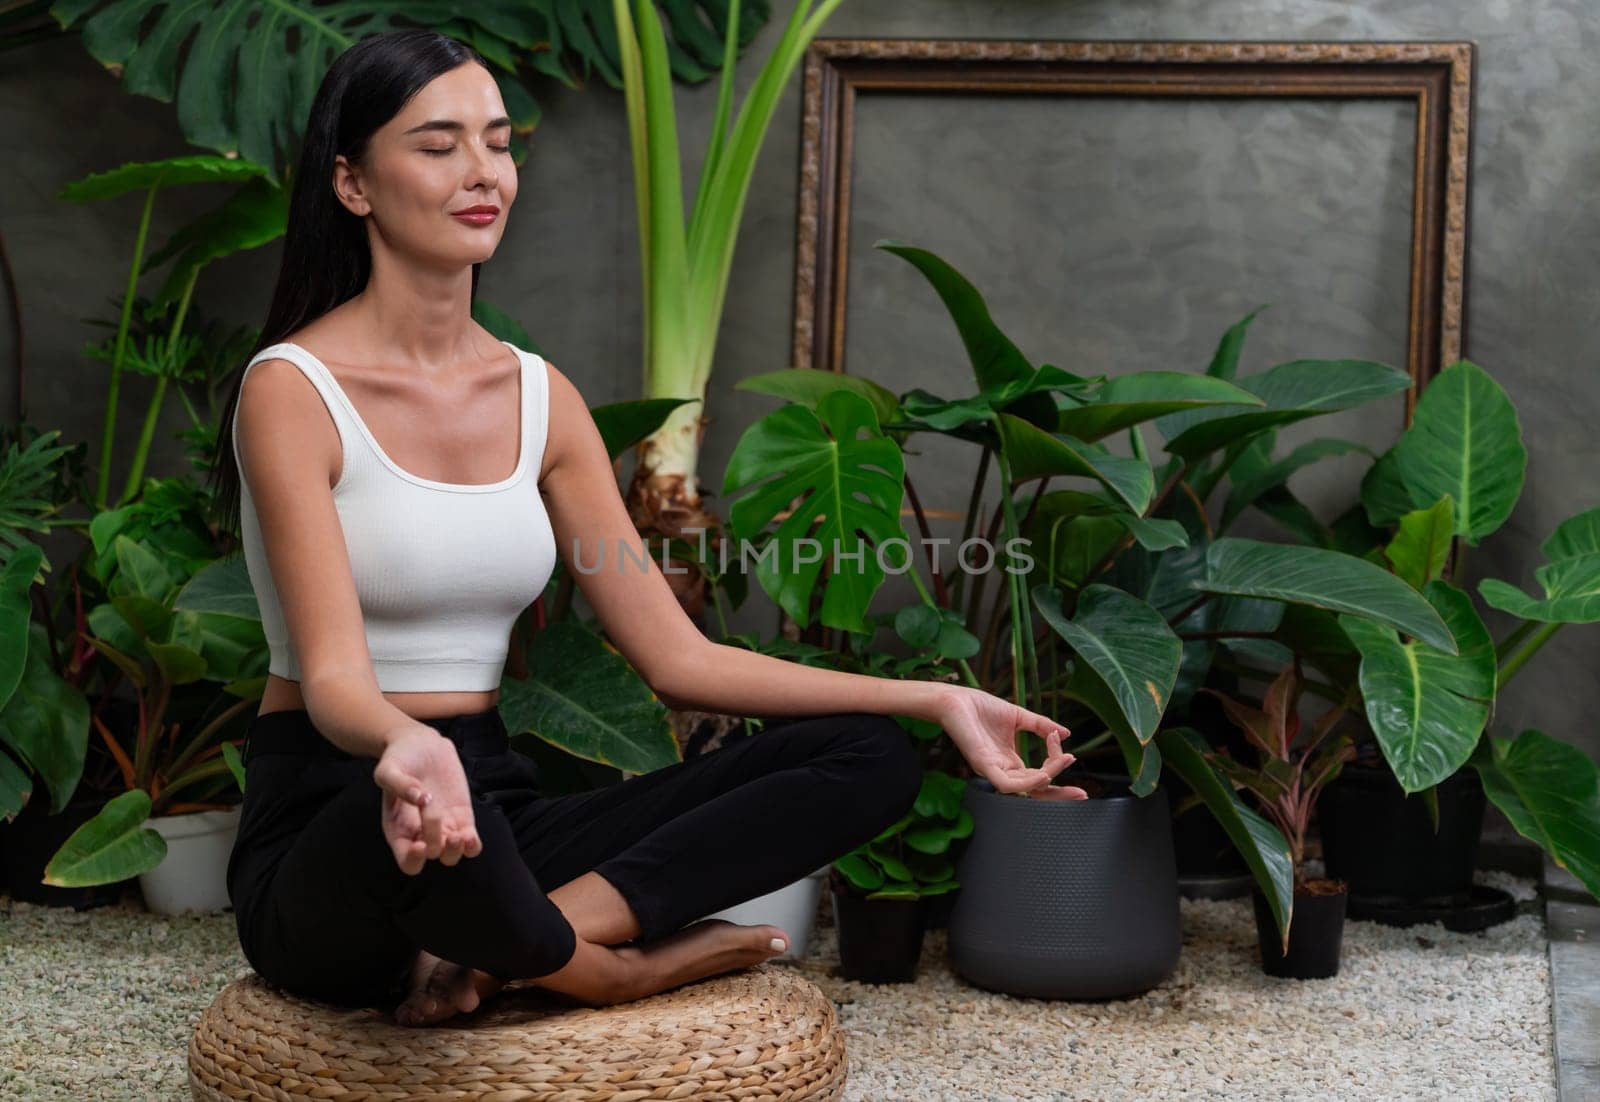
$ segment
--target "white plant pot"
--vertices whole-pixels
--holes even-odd
[[[224,910],[230,905],[226,882],[226,869],[237,832],[242,807],[237,805],[227,810],[189,813],[151,817],[146,823],[167,841],[167,855],[157,867],[140,875],[139,880],[145,903],[151,912],[166,915]]]
[[[801,879],[768,893],[704,916],[726,920],[739,925],[776,925],[789,934],[789,946],[778,958],[800,958],[806,954],[812,934],[823,885],[831,865],[825,865]]]

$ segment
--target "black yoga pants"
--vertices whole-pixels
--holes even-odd
[[[456,744],[471,791],[482,851],[451,866],[430,859],[416,876],[400,870],[381,830],[381,790],[372,777],[377,759],[350,756],[317,732],[304,708],[256,715],[248,731],[244,806],[227,876],[243,953],[260,976],[290,992],[343,1006],[374,1006],[402,996],[418,949],[508,979],[544,976],[565,966],[576,950],[576,932],[546,893],[592,870],[607,879],[630,905],[641,927],[639,944],[799,879],[870,839],[909,810],[920,788],[921,768],[909,734],[887,715],[851,713],[772,721],[763,729],[699,756],[590,792],[544,797],[533,760],[509,747],[506,726],[498,708],[425,721]]]

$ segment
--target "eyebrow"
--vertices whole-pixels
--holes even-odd
[[[458,121],[446,119],[433,119],[411,128],[404,132],[402,136],[424,131],[461,131],[465,129],[464,125]],[[485,126],[485,130],[511,126],[511,120],[506,116],[501,116],[489,121]]]

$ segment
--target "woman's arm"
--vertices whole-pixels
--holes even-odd
[[[599,432],[579,391],[551,365],[549,425],[541,488],[561,556],[616,647],[668,706],[750,716],[803,715],[854,712],[900,715],[938,722],[978,772],[1003,792],[1051,789],[1044,796],[1080,798],[1083,790],[1049,785],[1050,779],[1074,759],[1054,740],[1071,732],[1045,717],[976,689],[931,682],[902,681],[810,667],[708,640],[683,610],[657,564],[649,558],[618,490],[616,475]],[[1014,750],[1017,734],[1026,729],[1052,740],[1043,767],[1029,770]]]
[[[813,668],[708,640],[683,610],[656,561],[650,560],[618,490],[616,474],[588,408],[576,388],[551,365],[548,458],[541,486],[560,554],[610,638],[661,699],[673,707],[752,716],[779,716],[864,711],[938,720],[944,684],[898,681]]]

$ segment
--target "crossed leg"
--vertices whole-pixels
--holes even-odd
[[[920,788],[921,770],[907,733],[889,718],[866,712],[809,717],[723,746],[712,752],[591,792],[545,799],[533,788],[502,790],[492,796],[510,823],[523,861],[538,883],[559,885],[548,893],[578,937],[604,945],[633,940],[656,943],[693,919],[760,895],[802,877],[881,831],[908,810]],[[457,1009],[470,1009],[504,982],[460,962],[423,954],[405,1012],[419,1021],[435,1020]]]

